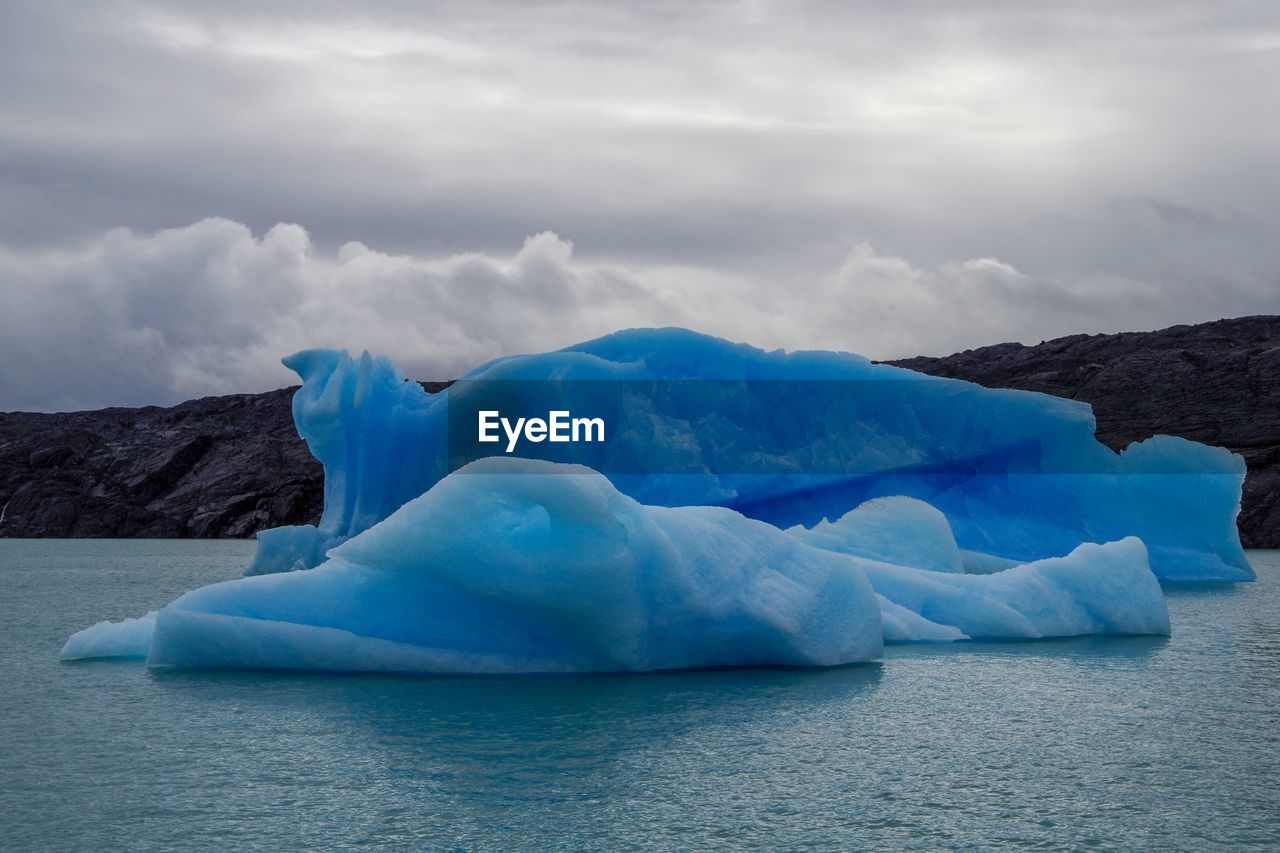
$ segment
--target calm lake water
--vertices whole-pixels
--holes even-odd
[[[515,849],[770,847],[908,848],[993,847],[1189,849],[1280,846],[1280,552],[1251,551],[1259,583],[1168,591],[1173,637],[890,648],[882,664],[827,670],[742,670],[614,677],[434,678],[229,673],[155,674],[136,662],[60,664],[56,655],[69,634],[100,619],[141,615],[197,585],[238,576],[254,548],[248,541],[0,541],[0,849],[344,848],[349,847]]]

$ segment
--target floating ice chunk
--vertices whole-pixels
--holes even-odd
[[[72,635],[61,650],[59,658],[66,660],[109,658],[143,659],[148,656],[157,613],[153,610],[140,618],[128,618],[118,622],[103,621]]]
[[[907,497],[896,496],[875,499],[861,504],[834,522],[822,521],[809,530],[797,525],[787,531],[802,541],[824,549],[880,561],[934,571],[959,573],[964,571],[964,563],[948,522],[943,513],[925,502]]]
[[[1171,626],[1161,586],[1148,567],[1146,550],[1140,540],[1132,537],[1105,544],[1083,544],[1065,557],[1048,559],[985,575],[952,574],[922,571],[883,563],[863,562],[862,567],[879,596],[938,625],[951,626],[974,639],[1030,639],[1104,634],[1111,635],[1168,634]],[[911,634],[911,625],[905,626],[908,639],[929,639]],[[899,635],[886,631],[886,638],[897,639]]]
[[[489,458],[455,472],[375,526],[330,551],[328,561],[310,571],[270,574],[213,585],[186,594],[158,613],[149,662],[155,666],[466,672],[635,671],[719,665],[834,665],[874,659],[882,652],[880,605],[855,559],[807,546],[773,527],[720,507],[649,508],[620,493],[602,475],[585,468],[517,458]]]

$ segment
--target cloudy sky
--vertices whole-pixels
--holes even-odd
[[[385,351],[418,378],[447,378],[493,355],[546,349],[628,326],[677,324],[770,347],[850,349],[876,358],[943,353],[994,342],[1165,326],[1280,309],[1280,9],[1273,2],[1027,3],[484,3],[16,3],[0,0],[0,409],[61,409],[151,403],[290,384],[279,357],[310,345]]]

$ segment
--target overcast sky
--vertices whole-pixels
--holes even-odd
[[[676,324],[770,347],[847,349],[880,359],[1076,333],[1149,328],[1280,310],[1280,7],[1273,2],[1027,3],[574,3],[9,3],[0,3],[0,409],[59,409],[151,403],[290,384],[279,357],[312,345],[383,351],[418,378],[443,379],[499,354],[547,349],[628,326]]]

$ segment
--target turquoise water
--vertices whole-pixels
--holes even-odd
[[[573,849],[759,847],[919,848],[988,847],[1200,849],[1280,846],[1280,552],[1250,551],[1259,583],[1168,591],[1173,637],[890,648],[882,664],[827,670],[739,670],[615,677],[429,678],[228,673],[154,674],[134,662],[59,664],[56,653],[71,632],[101,619],[140,615],[201,584],[238,576],[253,548],[249,542],[0,541],[0,849],[339,848]]]

